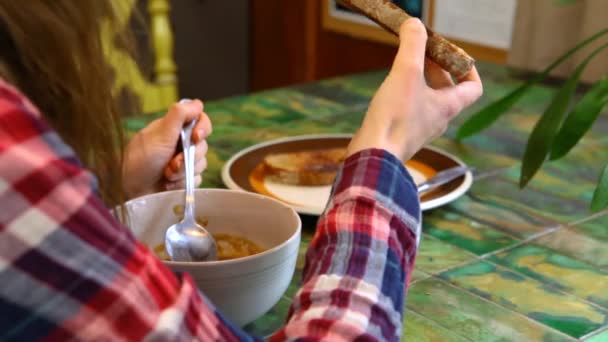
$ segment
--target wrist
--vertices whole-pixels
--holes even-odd
[[[355,135],[347,148],[347,158],[362,151],[370,149],[378,149],[387,151],[402,161],[408,160],[417,152],[412,148],[413,144],[406,142],[402,136],[396,138],[385,137],[381,138],[376,134],[366,134],[359,131]]]

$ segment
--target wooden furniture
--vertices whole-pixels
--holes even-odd
[[[109,22],[104,23],[103,32],[104,51],[115,78],[113,92],[117,96],[128,94],[129,100],[133,101],[138,112],[151,113],[165,110],[169,105],[178,99],[176,66],[173,55],[173,37],[169,19],[170,5],[169,0],[148,0],[146,13],[149,17],[149,29],[150,45],[153,50],[153,71],[151,77],[147,76],[137,59],[115,41],[116,36],[125,30],[135,16],[137,2],[133,0],[115,0],[118,18],[111,26]]]

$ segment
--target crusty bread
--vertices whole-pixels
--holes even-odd
[[[460,79],[468,74],[474,65],[475,60],[462,49],[449,41],[437,33],[427,27],[427,33],[428,37],[426,47],[426,56],[447,71],[457,79]],[[339,3],[363,14],[397,36],[399,32],[401,24],[410,17],[406,12],[392,1],[386,0],[338,0]]]
[[[337,172],[346,155],[346,148],[330,148],[332,149],[309,150],[287,153],[270,154],[264,158],[264,165],[267,174],[271,176],[274,181],[286,184],[311,186],[328,185],[333,183]]]

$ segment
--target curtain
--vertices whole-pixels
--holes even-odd
[[[604,28],[608,28],[608,0],[518,0],[512,43],[508,58],[508,64],[517,68],[534,71],[540,71],[549,65],[552,61],[584,39]],[[583,81],[593,82],[608,74],[608,50],[604,50],[589,64],[582,76]],[[585,48],[573,58],[562,65],[551,75],[561,77],[568,76],[586,56],[601,44],[608,42],[608,35]]]

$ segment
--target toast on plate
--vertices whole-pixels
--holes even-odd
[[[281,183],[293,185],[314,186],[328,185],[332,184],[340,167],[346,156],[346,148],[329,148],[331,149],[308,150],[286,153],[282,153],[270,154],[264,158],[264,165],[266,173],[270,176],[272,180]]]

